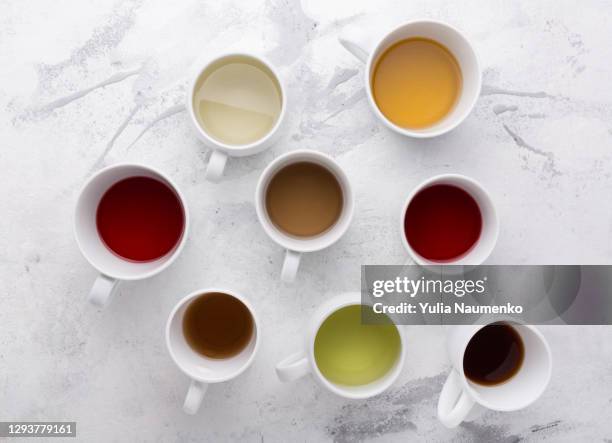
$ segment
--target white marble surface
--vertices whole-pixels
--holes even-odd
[[[3,0],[0,4],[0,298],[0,420],[76,420],[82,441],[318,441],[322,440],[429,441],[612,441],[612,327],[552,327],[544,330],[556,359],[551,386],[535,405],[516,413],[489,412],[455,430],[445,430],[434,417],[437,396],[449,367],[440,328],[410,328],[408,364],[397,385],[383,396],[367,401],[349,401],[331,395],[309,378],[283,386],[275,377],[273,364],[300,346],[305,319],[328,295],[359,288],[360,264],[399,264],[406,259],[396,231],[397,214],[409,189],[433,174],[458,171],[481,180],[494,195],[503,227],[490,263],[606,263],[612,260],[612,87],[612,3],[601,1],[433,1],[367,0],[173,1]],[[465,30],[478,49],[484,71],[483,94],[470,118],[454,132],[430,141],[407,140],[393,134],[374,119],[364,99],[362,66],[336,42],[341,27],[352,23],[376,34],[393,23],[417,17],[444,19]],[[96,273],[78,252],[72,233],[72,210],[79,187],[93,171],[118,161],[144,161],[169,173],[187,196],[193,221],[190,241],[178,261],[164,273],[150,280],[125,284],[109,308],[100,312],[84,301]],[[203,181],[208,152],[196,139],[181,108],[187,77],[200,58],[227,48],[246,48],[266,54],[279,68],[291,94],[286,135],[271,150],[251,158],[231,161],[224,182],[214,185]],[[357,195],[356,217],[346,236],[333,248],[306,256],[296,284],[284,285],[277,280],[283,253],[259,227],[252,202],[255,184],[263,167],[282,152],[308,147],[331,154],[347,170]],[[194,417],[183,415],[180,407],[188,382],[168,357],[162,336],[166,317],[177,300],[196,288],[215,285],[230,286],[250,296],[263,321],[263,344],[253,367],[236,381],[210,387],[203,409]]]

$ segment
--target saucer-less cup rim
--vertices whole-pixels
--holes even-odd
[[[414,188],[408,196],[403,204],[399,219],[399,230],[403,245],[413,260],[418,264],[423,266],[456,265],[480,265],[489,257],[495,246],[499,233],[499,221],[493,200],[487,190],[476,180],[462,174],[441,174],[426,179]],[[455,259],[447,261],[433,261],[422,256],[412,248],[405,234],[404,223],[408,207],[415,196],[421,191],[431,186],[445,184],[457,186],[467,192],[477,201],[482,217],[482,227],[481,234],[475,245],[465,254]]]
[[[427,138],[439,136],[452,130],[464,121],[471,112],[477,101],[481,91],[482,83],[482,75],[478,56],[473,46],[464,34],[457,28],[445,22],[428,19],[419,19],[405,22],[391,30],[381,37],[373,47],[369,42],[368,37],[363,34],[363,30],[350,26],[345,29],[339,39],[340,43],[350,52],[366,64],[365,75],[365,87],[369,103],[376,116],[388,127],[396,132],[406,136],[417,138]],[[423,37],[438,41],[448,48],[457,60],[461,68],[463,80],[461,95],[452,111],[440,121],[429,127],[414,129],[401,127],[390,121],[380,110],[373,97],[371,79],[379,56],[395,42],[411,37]],[[440,28],[443,32],[449,32],[456,41],[461,49],[461,54],[439,39],[418,31],[414,34],[402,36],[402,31],[420,27]],[[466,74],[469,74],[469,84],[467,84]]]
[[[287,106],[287,98],[286,89],[280,75],[274,65],[261,55],[247,51],[231,51],[217,54],[209,58],[202,66],[193,77],[189,86],[186,105],[190,118],[191,123],[199,139],[213,150],[207,167],[206,178],[216,183],[221,178],[228,156],[235,157],[249,156],[260,152],[268,148],[275,142],[282,124],[285,118]],[[225,143],[208,134],[198,120],[195,113],[193,100],[197,83],[201,76],[214,64],[226,59],[236,57],[243,57],[255,60],[267,68],[274,76],[281,94],[281,108],[280,113],[274,126],[265,136],[249,144],[236,145]]]
[[[524,337],[525,333],[533,334],[540,342],[544,344],[543,348],[546,353],[546,382],[540,385],[539,389],[533,391],[531,398],[521,403],[518,403],[510,407],[499,406],[487,399],[482,395],[482,391],[486,391],[490,389],[494,389],[498,386],[486,386],[478,385],[474,382],[469,381],[462,368],[461,369],[462,381],[465,388],[480,404],[490,409],[509,412],[525,408],[535,402],[542,394],[545,390],[552,375],[552,354],[549,346],[543,335],[538,329],[531,325],[520,324],[515,321],[506,321],[513,327]],[[462,361],[467,347],[467,346],[467,342],[461,355]],[[486,326],[486,324],[480,326],[475,333]]]
[[[287,250],[281,278],[285,281],[292,281],[295,277],[299,263],[300,254],[324,249],[332,245],[342,237],[349,227],[354,214],[354,196],[350,182],[347,175],[337,162],[329,156],[318,151],[302,149],[288,152],[274,159],[263,171],[258,181],[255,193],[255,205],[258,218],[264,230],[272,240]],[[292,236],[281,231],[270,219],[267,212],[265,202],[267,186],[275,173],[284,167],[300,161],[309,161],[317,163],[333,173],[342,189],[343,197],[343,206],[341,215],[334,225],[326,231],[318,235],[310,237],[302,237]]]
[[[114,292],[119,282],[125,280],[131,281],[149,278],[163,271],[177,259],[184,247],[188,236],[190,220],[186,199],[176,184],[165,174],[156,168],[139,163],[120,163],[105,167],[91,176],[80,189],[75,207],[73,228],[76,242],[85,259],[100,273],[89,295],[89,300],[95,305],[104,306]],[[99,202],[106,191],[114,184],[124,179],[137,176],[146,176],[159,180],[172,189],[181,203],[184,216],[184,224],[181,237],[174,249],[167,254],[153,261],[141,262],[132,262],[122,258],[108,249],[98,234],[96,226],[96,213]]]
[[[180,300],[173,308],[168,318],[166,326],[166,344],[169,352],[172,359],[182,372],[188,376],[199,381],[210,383],[218,383],[230,380],[242,374],[252,363],[259,347],[260,339],[260,330],[258,318],[250,302],[243,296],[237,292],[226,288],[212,287],[214,288],[206,288],[194,291]],[[176,318],[178,311],[182,308],[186,308],[189,303],[200,296],[206,295],[211,293],[223,293],[231,296],[242,302],[248,309],[253,319],[254,325],[253,334],[254,347],[250,352],[250,356],[245,360],[244,364],[234,371],[227,374],[221,377],[209,378],[203,377],[196,373],[186,368],[175,352],[171,336],[171,329]],[[207,359],[194,351],[192,352],[203,360]]]
[[[189,414],[195,414],[201,405],[208,384],[226,382],[239,376],[251,366],[258,351],[261,338],[261,332],[258,317],[252,305],[246,297],[236,291],[225,288],[214,287],[200,289],[192,292],[176,303],[168,317],[165,330],[165,339],[167,348],[171,358],[178,368],[192,380],[187,393],[183,407],[184,411]],[[254,323],[252,339],[239,354],[225,359],[213,359],[202,356],[190,348],[182,332],[182,323],[184,312],[193,300],[210,293],[223,293],[231,296],[242,302],[250,312]],[[201,371],[211,371],[208,376],[194,369],[197,364],[190,367],[188,360],[202,362]],[[225,364],[235,366],[226,371],[218,368]],[[242,363],[238,360],[242,358]]]
[[[351,386],[333,383],[323,376],[317,365],[314,353],[314,347],[316,336],[323,322],[334,313],[347,306],[362,305],[360,293],[347,293],[332,298],[320,306],[312,317],[305,337],[304,350],[296,352],[279,363],[276,367],[276,373],[280,380],[286,382],[295,380],[311,373],[317,381],[334,394],[351,399],[366,399],[380,394],[389,388],[396,381],[404,366],[406,355],[406,338],[403,329],[398,325],[393,323],[399,335],[401,347],[399,355],[392,369],[380,379],[365,385]]]
[[[550,381],[552,374],[552,354],[549,344],[544,336],[535,326],[526,324],[519,320],[504,316],[491,316],[490,320],[471,325],[459,325],[451,330],[451,337],[446,342],[452,365],[451,371],[443,387],[438,403],[438,417],[444,425],[450,428],[458,426],[465,418],[476,403],[492,410],[508,412],[522,409],[534,403],[545,391]],[[468,344],[477,332],[486,326],[498,322],[510,324],[519,334],[525,346],[525,354],[521,367],[517,373],[507,381],[498,385],[488,386],[478,384],[469,380],[463,370],[463,360]],[[527,394],[517,400],[515,392],[520,389]],[[529,388],[521,388],[520,383],[524,384],[526,378],[530,378]],[[502,400],[496,401],[490,397],[496,396]],[[525,375],[527,370],[533,375]],[[534,358],[534,353],[538,353]]]

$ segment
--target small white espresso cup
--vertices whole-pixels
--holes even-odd
[[[297,150],[282,155],[269,164],[263,172],[257,184],[255,195],[255,205],[259,221],[270,238],[286,249],[284,261],[281,273],[281,280],[288,282],[293,282],[296,276],[300,261],[301,253],[316,251],[326,248],[341,238],[348,228],[352,219],[354,210],[354,198],[351,186],[347,176],[339,165],[330,157],[320,152],[309,150]],[[340,185],[343,195],[343,206],[341,215],[333,226],[326,231],[318,235],[310,237],[298,237],[283,232],[272,223],[266,209],[266,193],[269,182],[279,170],[291,164],[304,161],[316,163],[324,167],[334,175]]]
[[[170,314],[166,326],[166,343],[170,356],[181,371],[192,379],[183,406],[184,412],[191,415],[195,414],[199,409],[203,400],[208,384],[228,381],[242,374],[252,363],[259,347],[260,337],[259,322],[256,314],[252,306],[246,298],[234,291],[217,288],[209,288],[196,291],[190,294],[177,303]],[[221,293],[229,295],[241,301],[249,310],[253,320],[253,333],[250,341],[239,354],[225,359],[214,359],[205,357],[192,349],[186,340],[183,333],[183,318],[188,307],[193,300],[208,293]]]
[[[428,138],[443,134],[455,128],[467,117],[473,108],[480,94],[482,80],[479,62],[475,50],[467,39],[460,31],[448,24],[442,22],[430,20],[419,20],[408,22],[387,33],[384,37],[374,44],[371,36],[365,34],[362,29],[352,26],[346,28],[339,39],[340,43],[359,60],[366,64],[365,75],[365,86],[369,102],[375,114],[386,126],[403,135],[418,138]],[[449,114],[432,126],[418,129],[411,129],[400,127],[389,120],[379,109],[374,99],[372,91],[372,78],[379,58],[390,46],[399,41],[415,37],[421,37],[433,40],[443,45],[453,54],[460,66],[463,80],[461,94],[456,104]]]
[[[321,305],[313,315],[306,330],[305,341],[303,349],[291,355],[276,365],[276,374],[282,382],[288,382],[293,381],[310,374],[323,386],[333,393],[346,398],[357,399],[365,399],[380,394],[394,383],[402,370],[405,360],[405,350],[406,346],[404,333],[402,329],[395,325],[399,333],[401,349],[398,357],[393,367],[382,377],[366,385],[354,386],[347,386],[334,383],[324,377],[317,365],[314,353],[314,345],[317,332],[325,320],[333,313],[347,306],[361,305],[361,295],[357,293],[347,293],[332,298]],[[368,327],[376,327],[375,324]]]
[[[399,230],[403,245],[413,260],[418,264],[423,266],[432,265],[480,265],[486,260],[495,247],[499,233],[499,219],[492,198],[480,183],[473,179],[459,174],[442,174],[430,178],[422,182],[410,193],[403,206],[400,216]],[[480,236],[475,245],[465,254],[453,260],[441,262],[430,260],[422,256],[412,248],[405,234],[404,223],[408,207],[413,199],[420,191],[434,185],[453,185],[465,191],[474,198],[480,210],[482,218],[482,227]]]
[[[118,164],[109,166],[97,172],[85,183],[80,192],[76,205],[74,223],[75,238],[83,256],[88,260],[90,264],[100,272],[88,296],[89,301],[93,304],[101,307],[107,304],[121,280],[139,280],[154,276],[170,266],[178,256],[184,247],[187,238],[189,227],[189,216],[186,201],[179,189],[168,177],[158,170],[152,167],[138,164]],[[169,253],[153,261],[145,262],[135,262],[126,260],[115,254],[104,244],[97,231],[96,216],[98,205],[105,192],[116,183],[124,179],[136,176],[142,176],[157,179],[172,189],[181,202],[184,214],[184,225],[181,237],[175,248]]]
[[[477,403],[486,408],[498,411],[513,411],[527,407],[538,399],[546,388],[551,378],[552,366],[552,357],[549,345],[543,335],[535,327],[522,324],[516,320],[492,317],[488,320],[472,325],[456,325],[450,330],[447,342],[447,347],[452,365],[452,369],[442,389],[438,403],[438,417],[445,426],[451,428],[458,426],[468,415],[473,406]],[[524,355],[522,365],[516,374],[506,382],[492,386],[480,385],[468,379],[464,373],[463,362],[464,354],[470,341],[478,331],[488,324],[501,321],[508,323],[519,333],[524,346]]]
[[[191,123],[199,139],[205,144],[212,149],[205,176],[209,181],[217,182],[221,179],[228,157],[242,157],[256,154],[265,150],[275,143],[281,134],[280,129],[285,117],[287,106],[287,97],[282,80],[274,66],[259,55],[247,52],[229,52],[218,55],[206,62],[193,78],[188,91],[186,107],[189,113]],[[282,96],[281,110],[275,125],[264,137],[251,143],[242,145],[234,145],[225,143],[209,135],[197,119],[194,107],[194,97],[198,80],[225,62],[238,57],[249,58],[267,68],[277,81]]]

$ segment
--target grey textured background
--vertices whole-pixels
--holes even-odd
[[[609,2],[531,1],[271,1],[43,1],[5,0],[0,2],[0,208],[0,419],[76,421],[83,441],[313,441],[317,440],[456,441],[612,441],[612,327],[552,327],[544,329],[556,358],[551,385],[542,398],[528,409],[513,413],[488,412],[455,430],[444,430],[435,417],[436,398],[449,368],[442,328],[409,327],[408,365],[394,389],[370,401],[350,401],[335,397],[307,378],[286,386],[277,381],[272,366],[301,344],[304,321],[322,300],[339,292],[358,289],[360,264],[402,264],[407,259],[396,232],[398,212],[407,193],[421,180],[442,172],[465,173],[483,182],[495,198],[501,220],[501,233],[490,263],[608,263],[612,258],[612,206],[610,202],[612,151],[612,27],[612,6]],[[420,16],[445,20],[465,30],[479,52],[484,71],[484,91],[472,115],[455,132],[429,141],[408,140],[391,133],[375,120],[364,99],[362,66],[336,42],[342,26],[353,23],[375,36],[395,23]],[[180,259],[164,273],[147,281],[125,284],[108,310],[98,311],[83,300],[96,274],[78,252],[72,233],[72,210],[79,187],[94,170],[117,161],[142,161],[160,168],[172,176],[187,196],[193,221],[190,240]],[[216,186],[203,180],[208,151],[195,139],[182,106],[187,79],[198,62],[216,50],[242,48],[263,52],[278,66],[291,94],[286,134],[275,147],[255,157],[230,162],[225,180]],[[357,217],[345,237],[331,249],[305,256],[297,283],[287,286],[277,280],[283,254],[258,225],[252,200],[260,170],[280,153],[298,148],[313,148],[331,154],[346,170],[356,190]],[[253,367],[236,381],[211,387],[201,411],[195,418],[184,415],[180,407],[189,381],[172,363],[163,344],[163,327],[173,304],[195,288],[220,285],[239,289],[253,301],[263,321],[263,344]]]

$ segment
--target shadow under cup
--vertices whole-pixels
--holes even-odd
[[[79,245],[87,260],[102,273],[111,277],[123,280],[134,280],[149,277],[161,271],[172,262],[184,244],[188,228],[188,214],[183,199],[175,185],[166,177],[155,170],[142,165],[126,164],[111,166],[100,171],[89,180],[83,188],[76,206],[75,217],[75,234]],[[104,195],[115,183],[131,177],[145,177],[154,179],[162,183],[175,193],[182,207],[184,219],[182,232],[173,249],[162,256],[154,260],[139,262],[126,259],[113,252],[104,242],[100,236],[97,225],[96,215],[100,201]]]
[[[242,299],[238,298],[247,308],[251,314],[253,325],[252,332],[249,340],[239,353],[227,358],[210,358],[199,353],[190,346],[183,332],[183,323],[185,314],[191,303],[200,297],[216,292],[237,298],[232,294],[225,291],[216,291],[200,292],[190,295],[177,306],[172,314],[167,326],[167,340],[168,348],[172,358],[180,369],[187,375],[197,380],[204,381],[210,383],[221,382],[234,378],[246,369],[252,360],[258,343],[258,328],[257,321],[250,306]]]

